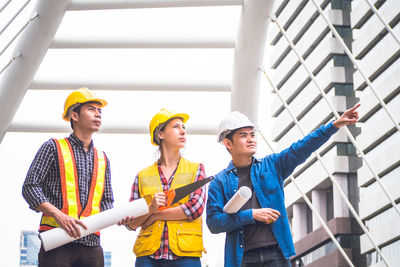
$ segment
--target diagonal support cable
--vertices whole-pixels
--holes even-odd
[[[352,53],[348,48],[339,34],[327,17],[323,12],[319,5],[314,1],[316,0],[311,0],[314,5],[327,24],[330,29],[336,38],[340,43],[348,56],[367,84],[370,88],[382,107],[383,108],[398,131],[400,131],[400,126],[396,121],[392,114],[391,113],[388,109],[382,98],[380,97],[369,79],[362,70],[356,60]]]
[[[340,117],[338,113],[329,100],[326,94],[323,90],[319,85],[314,75],[308,67],[306,63],[298,51],[296,47],[287,35],[286,31],[282,27],[277,18],[273,19],[273,20],[280,30],[282,34],[289,44],[292,50],[296,55],[303,66],[307,72],[310,78],[318,89],[320,93],[324,99],[327,103],[332,112],[336,118]],[[394,208],[400,217],[400,209],[396,204],[386,188],[383,184],[377,173],[370,163],[367,159],[363,151],[347,127],[344,127],[347,135],[350,140],[357,150],[369,169],[373,175],[375,179]]]
[[[302,190],[293,176],[294,175],[290,175],[289,178],[299,192],[302,196],[302,197],[313,212],[316,216],[320,222],[325,231],[333,242],[339,251],[345,259],[349,265],[350,266],[354,267],[353,263],[351,261],[348,256],[345,252],[342,247],[328,227],[326,223],[304,192]],[[265,142],[273,153],[275,153],[275,151],[270,142],[265,137],[261,131],[258,131]]]
[[[0,8],[0,13],[5,9],[12,0],[7,0]]]
[[[6,24],[0,31],[0,36],[8,27],[15,19],[25,8],[31,1],[32,0],[27,0],[19,9],[14,15]]]
[[[13,37],[7,44],[4,48],[0,53],[0,56],[4,53],[11,44],[21,33],[32,21],[39,17],[39,14],[36,14],[30,18],[21,28]]]
[[[400,45],[400,40],[396,33],[393,30],[390,26],[385,20],[380,13],[376,8],[369,0],[365,0],[365,2],[369,5],[371,9],[382,23],[386,29],[392,36],[399,45]]]
[[[14,60],[21,56],[21,53],[18,53],[16,56],[12,57],[0,71],[0,74],[2,74],[5,69],[11,65]]]
[[[377,252],[381,257],[384,262],[388,267],[390,266],[383,254],[374,240],[368,230],[363,223],[361,219],[352,205],[349,201],[346,195],[336,180],[326,166],[322,158],[319,153],[315,152],[312,154],[314,154],[328,175],[332,183],[337,189],[340,194],[343,198],[350,211],[353,215],[356,220],[375,248]],[[301,132],[303,136],[306,136],[305,132],[297,119],[292,112],[291,109],[281,95],[276,87],[272,82],[269,77],[266,73],[265,70],[260,68],[260,71],[262,71],[273,89],[274,93],[278,96],[283,105],[290,115],[293,121]]]

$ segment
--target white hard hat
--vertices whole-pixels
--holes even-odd
[[[248,119],[248,117],[241,113],[237,111],[233,111],[224,117],[221,121],[218,128],[218,133],[217,142],[222,142],[225,137],[234,130],[246,127],[250,127],[255,128],[254,124]]]

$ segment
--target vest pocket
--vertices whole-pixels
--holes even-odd
[[[203,246],[202,237],[202,233],[197,231],[189,230],[180,230],[177,232],[178,238],[178,245],[179,249],[183,252],[198,252],[204,250]]]
[[[161,242],[162,229],[153,229],[156,228],[161,227],[161,223],[157,221],[153,225],[149,226],[145,231],[141,230],[135,242],[134,248],[133,250],[135,254],[137,257],[150,255],[152,254],[160,248]]]

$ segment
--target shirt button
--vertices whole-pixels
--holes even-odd
[[[243,233],[242,229],[240,232],[241,233]]]
[[[243,245],[240,245],[240,247],[243,247]]]
[[[238,191],[236,190],[235,188],[234,192]]]

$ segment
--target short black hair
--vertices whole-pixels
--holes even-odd
[[[233,136],[236,132],[237,131],[244,128],[252,128],[254,131],[254,127],[250,126],[246,126],[244,127],[238,128],[229,132],[225,137],[225,138],[229,139],[232,143],[233,141]]]
[[[230,140],[232,143],[233,141],[233,137],[234,133],[239,129],[236,129],[231,131],[224,137]]]
[[[81,108],[83,104],[80,104],[78,105],[72,109],[72,112],[76,112],[76,113],[80,114]],[[73,122],[72,118],[71,117],[70,122],[71,128],[74,129]]]
[[[89,102],[81,103],[75,106],[72,110],[72,112],[75,112],[79,114],[80,116],[81,107],[85,104],[95,103],[101,106],[102,106],[102,103],[97,101],[87,101]],[[72,129],[74,129],[72,119],[70,119],[70,124]]]

